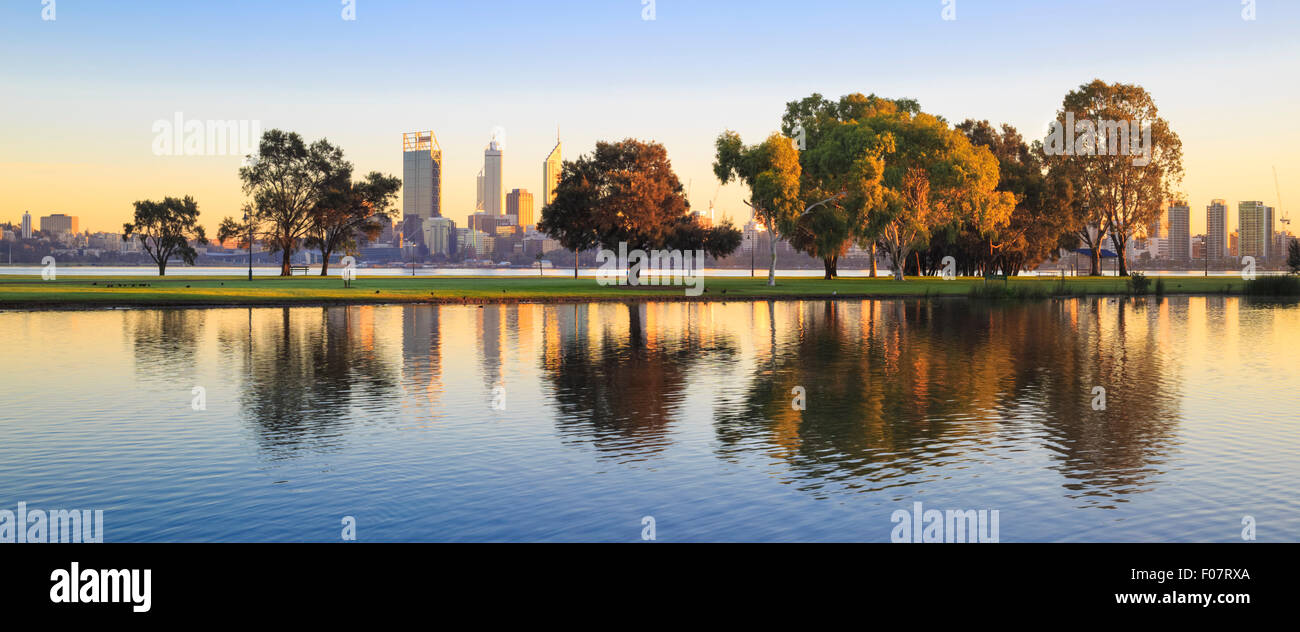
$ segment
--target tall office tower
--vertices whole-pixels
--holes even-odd
[[[1271,210],[1260,201],[1239,202],[1239,256],[1251,256],[1259,259],[1268,256],[1270,237]]]
[[[40,229],[45,232],[60,233],[77,233],[79,221],[77,217],[58,213],[47,216],[40,217]]]
[[[543,190],[544,205],[549,204],[555,199],[555,191],[558,184],[561,173],[562,166],[561,151],[561,144],[557,135],[557,143],[545,160],[543,166]]]
[[[483,211],[485,206],[485,179],[484,170],[481,169],[476,178],[476,194],[475,211]]]
[[[442,188],[442,153],[435,135],[430,130],[403,134],[404,167],[403,172],[403,213],[407,216],[413,216],[425,219],[441,216]]]
[[[490,214],[499,216],[503,214],[502,158],[502,150],[497,140],[493,139],[485,151],[483,185],[483,210]]]
[[[1169,205],[1168,212],[1169,239],[1170,245],[1170,258],[1174,261],[1186,261],[1190,259],[1190,207],[1184,204]]]
[[[1207,223],[1206,246],[1207,258],[1211,260],[1223,259],[1227,252],[1227,228],[1226,201],[1221,199],[1214,199],[1207,207]]]
[[[515,188],[507,195],[506,202],[506,215],[511,215],[515,217],[517,226],[530,226],[535,224],[534,220],[533,195],[526,190]]]
[[[31,239],[32,235],[32,222],[30,212],[24,212],[21,223],[21,234],[23,239]]]

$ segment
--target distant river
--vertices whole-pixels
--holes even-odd
[[[105,541],[338,541],[344,516],[355,517],[359,539],[369,541],[640,540],[650,516],[659,540],[889,541],[897,510],[997,510],[1000,541],[1240,541],[1244,516],[1254,520],[1260,541],[1300,540],[1300,395],[1300,307],[1218,296],[1153,299],[1081,299],[990,305],[966,300],[347,307],[0,312],[5,371],[0,410],[0,508],[103,509]]]

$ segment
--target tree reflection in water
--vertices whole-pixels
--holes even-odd
[[[330,307],[322,308],[287,308],[259,313],[259,318],[248,325],[254,328],[251,337],[231,324],[221,337],[229,349],[241,351],[242,369],[245,381],[240,390],[240,404],[243,417],[252,424],[258,444],[274,459],[292,457],[298,450],[334,450],[340,445],[349,426],[392,415],[399,404],[397,369],[382,352],[368,318],[371,307]],[[237,341],[248,337],[247,344],[241,346]]]
[[[688,326],[679,333],[672,327],[647,322],[656,315],[679,314],[690,323],[704,306],[631,303],[619,305],[561,305],[550,308],[553,317],[546,325],[558,328],[560,341],[544,353],[541,362],[558,408],[557,424],[565,441],[591,442],[601,456],[636,461],[662,451],[671,442],[670,425],[683,414],[681,409],[693,373],[705,358],[727,357],[735,353],[734,344],[726,333]],[[589,310],[597,310],[605,327],[593,335],[588,329]]]
[[[1166,364],[1152,326],[1133,333],[1126,304],[1102,299],[1005,305],[958,300],[916,300],[785,304],[767,308],[782,313],[772,321],[772,343],[762,349],[740,403],[720,405],[715,414],[720,457],[736,460],[758,447],[785,464],[799,488],[824,496],[837,491],[884,490],[953,474],[936,466],[959,465],[974,477],[989,458],[1015,458],[1000,447],[1036,441],[1053,453],[1053,467],[1066,478],[1067,496],[1087,505],[1107,506],[1149,486],[1173,446],[1177,413],[1177,367]],[[1107,411],[1092,410],[1092,387],[1107,388]],[[792,388],[806,388],[807,410],[794,410]]]

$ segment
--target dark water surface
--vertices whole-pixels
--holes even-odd
[[[964,300],[351,307],[0,312],[4,375],[0,411],[0,507],[104,509],[105,541],[338,541],[343,516],[355,516],[360,540],[640,540],[643,516],[653,516],[658,540],[889,540],[895,509],[997,509],[1001,541],[1240,541],[1243,516],[1255,518],[1259,541],[1300,541],[1299,307],[1227,297],[1178,297],[1161,300],[1085,299],[985,305]],[[1094,387],[1106,388],[1106,410],[1094,410]],[[206,410],[193,410],[197,387],[204,389]],[[791,405],[802,390],[807,410]]]

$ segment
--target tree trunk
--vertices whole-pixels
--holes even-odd
[[[282,264],[280,276],[286,277],[291,276],[291,272],[290,268],[291,264],[291,250],[288,248],[282,248]]]
[[[774,230],[769,231],[770,257],[770,263],[768,281],[768,286],[773,288],[776,284],[775,279],[775,270],[777,257],[775,250],[776,235]]]
[[[574,279],[578,279],[579,265],[579,251],[576,249],[574,249],[574,254],[575,258],[574,265]]]
[[[904,269],[909,253],[906,248],[893,248],[891,253],[893,268],[893,276],[896,281],[905,281]]]
[[[824,273],[824,280],[830,280],[834,278],[833,265],[831,257],[823,257]]]
[[[328,271],[330,256],[332,253],[332,249],[321,248],[322,260],[322,269],[320,275],[323,277],[328,276]]]
[[[1118,259],[1118,275],[1122,277],[1129,277],[1126,258],[1126,238],[1122,243],[1113,233],[1112,240]]]
[[[876,248],[876,242],[873,240],[870,244],[870,273],[872,278],[876,277],[877,273]]]
[[[166,268],[166,259],[161,260],[163,261],[158,262],[159,274],[160,278],[161,277],[165,276]]]
[[[1090,258],[1091,270],[1089,276],[1101,276],[1101,256],[1100,249],[1093,246]]]

